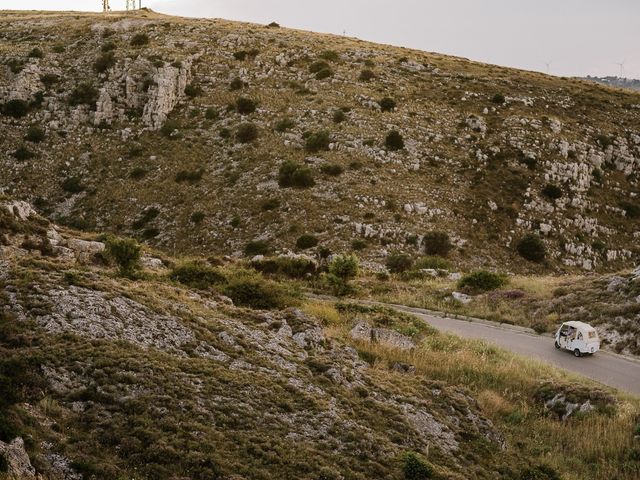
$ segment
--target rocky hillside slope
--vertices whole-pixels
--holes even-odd
[[[401,478],[554,480],[559,478],[628,479],[637,478],[639,448],[633,434],[640,406],[636,403],[484,345],[441,336],[410,316],[387,310],[344,304],[333,306],[293,301],[271,311],[242,308],[242,295],[223,296],[216,288],[193,289],[172,280],[176,260],[144,253],[141,268],[131,279],[120,277],[111,265],[101,238],[52,225],[21,202],[0,198],[0,478],[69,480],[129,478],[142,479],[264,479],[279,478],[330,479]],[[233,278],[241,267],[232,263],[219,266],[218,274]]]
[[[146,12],[94,14],[3,12],[0,16],[0,89],[2,144],[0,151],[0,190],[33,203],[39,212],[67,225],[133,235],[169,252],[242,254],[247,243],[261,239],[274,250],[294,249],[301,234],[313,234],[323,247],[342,252],[355,246],[367,259],[381,261],[392,249],[419,253],[426,232],[446,231],[455,247],[450,255],[463,267],[485,265],[516,271],[540,269],[619,269],[637,262],[639,237],[640,95],[579,81],[496,67],[436,54],[372,44],[348,38],[216,20],[188,20]],[[544,268],[524,260],[516,253],[516,243],[529,232],[541,235],[548,251]]]

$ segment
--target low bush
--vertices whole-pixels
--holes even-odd
[[[507,281],[504,275],[499,274],[484,270],[479,270],[464,276],[457,284],[458,288],[467,291],[474,293],[480,293],[495,290],[505,285]]]
[[[504,104],[506,100],[504,95],[500,93],[496,93],[492,98],[492,102],[498,104]]]
[[[42,82],[46,89],[48,89],[59,82],[59,76],[55,74],[51,73],[47,73],[40,76],[40,81]]]
[[[138,47],[143,46],[149,44],[149,38],[147,34],[145,33],[137,33],[132,37],[130,41],[130,45]]]
[[[205,114],[205,119],[210,120],[214,120],[218,119],[220,114],[218,110],[212,107],[210,107],[206,109]]]
[[[405,480],[425,480],[433,478],[434,472],[432,467],[419,455],[413,452],[408,452],[403,457],[403,475]]]
[[[285,188],[308,188],[314,186],[315,182],[312,171],[308,167],[291,160],[286,160],[279,169],[278,182],[280,187]]]
[[[628,218],[640,218],[640,204],[627,201],[622,201],[620,204],[620,208],[622,208]]]
[[[236,138],[237,142],[244,144],[250,143],[256,140],[259,134],[258,129],[256,125],[252,123],[244,123],[239,125],[236,131]]]
[[[385,141],[385,146],[391,151],[396,151],[404,149],[405,143],[404,145],[404,140],[401,134],[396,130],[391,130],[387,135]]]
[[[320,167],[321,172],[326,175],[333,176],[338,176],[344,173],[344,169],[341,165],[335,164],[325,164]]]
[[[354,239],[351,243],[351,248],[355,251],[359,251],[363,250],[367,248],[368,244],[365,240],[361,239]]]
[[[235,108],[238,113],[244,115],[254,113],[257,107],[256,103],[252,100],[248,98],[244,97],[239,97],[235,103]]]
[[[216,285],[220,285],[226,283],[226,276],[218,269],[200,261],[188,261],[173,268],[169,276],[173,280],[193,288],[204,290]]]
[[[345,112],[341,109],[339,109],[334,111],[332,118],[334,123],[338,124],[343,122],[346,120],[346,116]]]
[[[277,198],[269,198],[271,199],[264,200],[261,204],[261,210],[264,211],[270,211],[278,209],[281,205],[281,201]]]
[[[193,184],[199,182],[202,178],[204,174],[204,169],[200,169],[191,171],[187,170],[183,170],[178,172],[175,177],[175,181],[179,183],[184,182],[192,183]]]
[[[534,234],[528,234],[521,238],[515,247],[520,256],[529,261],[539,263],[545,259],[546,255],[546,248],[544,243],[538,235]]]
[[[395,100],[389,97],[385,97],[380,100],[379,104],[382,112],[391,112],[395,110],[397,106]]]
[[[312,260],[300,257],[289,257],[283,256],[275,258],[268,258],[252,262],[252,267],[261,273],[275,275],[283,275],[290,278],[302,278],[316,273],[317,268],[316,264]]]
[[[331,69],[327,68],[322,70],[315,74],[315,78],[318,80],[323,80],[331,77],[335,74],[334,73]]]
[[[328,268],[330,274],[344,281],[348,281],[358,276],[359,270],[359,261],[357,256],[353,255],[336,255],[331,261]]]
[[[325,151],[329,150],[330,138],[330,134],[326,131],[320,131],[309,134],[306,139],[305,146],[306,151],[312,153],[316,153],[320,151]]]
[[[28,129],[24,139],[33,143],[39,143],[43,141],[45,137],[45,130],[38,125],[31,125]]]
[[[111,41],[104,43],[101,47],[101,51],[104,53],[110,52],[116,49],[117,48],[116,44],[112,41]]]
[[[309,72],[315,74],[316,74],[324,70],[330,70],[330,68],[329,64],[325,61],[316,61],[309,66]]]
[[[190,221],[195,224],[198,225],[202,223],[206,217],[205,213],[201,211],[197,211],[192,213],[190,217]]]
[[[63,190],[68,193],[74,194],[79,193],[85,190],[85,188],[80,178],[76,176],[72,176],[67,178],[62,182],[61,186]]]
[[[376,77],[375,73],[371,70],[367,69],[363,70],[362,70],[359,76],[359,80],[365,82],[366,82],[370,81]]]
[[[243,89],[245,85],[243,81],[239,78],[237,77],[230,82],[230,87],[229,87],[231,91],[235,91]]]
[[[422,243],[424,250],[427,255],[434,255],[446,257],[453,248],[449,235],[445,232],[439,231],[430,231],[425,234]]]
[[[132,229],[138,230],[143,228],[150,222],[157,218],[160,213],[159,209],[155,207],[151,207],[144,210],[140,216],[132,225]]]
[[[19,161],[25,161],[34,158],[35,154],[31,151],[25,146],[19,146],[13,153],[14,158]]]
[[[392,273],[402,273],[412,268],[414,262],[411,256],[405,253],[395,252],[388,256],[386,262],[386,266],[388,270]]]
[[[94,70],[98,73],[103,73],[107,71],[111,68],[116,65],[116,59],[114,54],[112,51],[108,51],[108,52],[101,54],[95,61],[93,65]]]
[[[141,247],[134,239],[126,238],[120,238],[111,236],[106,239],[105,244],[106,248],[105,251],[107,258],[116,263],[119,269],[119,274],[126,277],[132,277],[140,267]]]
[[[314,236],[309,234],[304,234],[297,239],[296,243],[296,247],[299,249],[304,250],[316,247],[319,243],[318,239]]]
[[[231,279],[227,285],[223,288],[223,293],[231,299],[238,306],[261,310],[282,309],[287,307],[294,303],[294,297],[278,283],[266,280],[256,275],[243,275]]]
[[[537,465],[539,466],[528,467],[521,471],[520,475],[518,480],[562,480],[562,476],[554,469],[547,465]]]
[[[554,184],[546,184],[542,190],[542,194],[546,197],[551,200],[555,200],[559,199],[563,196],[563,192],[560,187]]]
[[[10,116],[14,118],[21,118],[27,115],[29,111],[29,105],[26,101],[18,99],[13,99],[5,103],[2,107],[2,111],[3,115]]]
[[[246,244],[244,251],[245,256],[250,257],[261,255],[267,255],[271,253],[272,249],[271,245],[267,241],[263,240],[255,240]]]
[[[415,268],[420,270],[424,269],[441,270],[450,270],[451,266],[450,262],[443,258],[439,256],[426,256],[418,259],[415,263]]]
[[[35,58],[40,59],[44,58],[44,53],[40,48],[36,47],[35,47],[28,53],[28,57],[31,58]]]
[[[99,95],[98,90],[90,83],[82,83],[73,89],[68,98],[68,103],[72,106],[84,105],[88,105],[94,107]]]
[[[285,118],[276,122],[275,127],[274,127],[277,132],[281,132],[281,133],[291,129],[295,126],[295,122],[291,119],[289,118]]]
[[[170,138],[179,128],[179,124],[176,120],[172,119],[167,119],[160,129],[160,133],[164,136],[168,138]]]
[[[319,54],[319,58],[320,58],[327,61],[335,62],[339,60],[339,55],[336,51],[330,50],[325,50]]]
[[[203,92],[202,88],[198,85],[193,83],[189,83],[191,84],[186,85],[184,92],[186,96],[190,98],[194,98],[200,96]]]

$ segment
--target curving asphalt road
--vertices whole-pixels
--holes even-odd
[[[553,338],[534,334],[527,329],[497,324],[491,322],[475,321],[438,316],[425,310],[397,305],[386,305],[393,308],[413,314],[424,320],[438,330],[452,333],[465,338],[480,339],[494,344],[518,354],[538,359],[569,371],[577,373],[601,383],[635,395],[640,395],[640,361],[626,357],[602,351],[594,355],[576,358],[570,351],[555,350]]]

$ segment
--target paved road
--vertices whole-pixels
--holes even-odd
[[[640,396],[640,362],[635,360],[601,351],[594,355],[575,358],[571,352],[556,350],[552,338],[533,334],[528,332],[496,324],[474,322],[465,320],[435,316],[423,310],[409,307],[388,305],[395,308],[412,313],[423,319],[439,330],[449,332],[465,338],[481,339],[497,345],[518,354],[539,359],[572,372],[583,375],[604,384]]]

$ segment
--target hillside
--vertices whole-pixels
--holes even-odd
[[[183,261],[144,249],[138,268],[118,272],[113,259],[118,239],[61,228],[36,215],[28,204],[0,198],[0,479],[80,480],[125,478],[140,479],[270,479],[274,478],[335,479],[489,479],[520,480],[635,479],[638,474],[638,401],[484,344],[441,335],[413,317],[388,309],[363,307],[355,304],[305,302],[293,286],[283,279],[266,279],[237,262]]]
[[[0,89],[2,144],[0,151],[0,191],[32,203],[42,215],[77,229],[108,231],[135,237],[168,253],[242,255],[248,242],[263,241],[245,253],[294,250],[303,233],[317,237],[319,253],[355,249],[375,267],[394,249],[416,254],[425,249],[424,234],[445,231],[452,243],[451,259],[462,269],[481,265],[516,272],[532,271],[617,270],[633,266],[639,257],[640,95],[584,82],[481,64],[464,59],[362,42],[355,39],[218,20],[189,20],[144,11],[128,14],[0,13]],[[516,253],[516,244],[529,233],[540,234],[547,249],[546,260],[539,264],[526,261]]]
[[[640,80],[634,79],[633,78],[615,77],[610,76],[604,77],[595,77],[587,76],[582,79],[593,82],[599,83],[613,87],[624,88],[633,90],[640,91]]]

